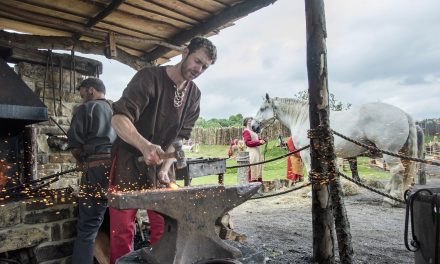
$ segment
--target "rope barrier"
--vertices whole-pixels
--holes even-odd
[[[353,179],[340,172],[338,172],[338,175],[362,187],[378,194],[386,197],[393,200],[401,203],[405,203],[405,201],[401,199],[394,197],[388,194],[382,192],[363,183],[359,181]]]
[[[378,151],[384,154],[385,154],[403,159],[412,161],[419,162],[431,165],[440,166],[440,162],[435,162],[435,161],[417,158],[410,157],[398,154],[383,150],[373,146],[365,144],[350,138],[337,132],[332,129],[331,131],[336,135],[350,142],[368,149],[372,151]]]
[[[306,149],[310,147],[310,145],[307,145],[303,147],[294,151],[287,153],[281,156],[270,159],[265,161],[254,163],[242,165],[238,165],[226,167],[226,169],[230,169],[237,168],[253,166],[262,164],[271,162],[277,160],[281,159],[299,152]]]
[[[290,189],[285,191],[272,194],[268,195],[264,195],[259,197],[253,197],[249,199],[253,200],[256,199],[260,199],[272,197],[289,193],[303,188],[311,185],[313,183],[307,182],[309,183],[304,183],[303,185],[296,187],[294,187]]]

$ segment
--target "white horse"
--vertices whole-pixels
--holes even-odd
[[[331,111],[330,116],[330,125],[333,130],[353,139],[368,145],[373,145],[380,149],[412,157],[417,157],[418,150],[416,125],[411,116],[395,106],[383,103],[368,103],[343,111]],[[306,134],[309,129],[309,103],[287,98],[270,98],[266,93],[266,98],[255,116],[253,125],[255,129],[266,126],[276,119],[289,128],[296,147],[298,149],[311,143]],[[415,162],[402,161],[398,158],[388,155],[382,155],[390,169],[391,179],[387,190],[393,197],[403,198],[403,192],[411,185],[417,170]],[[336,136],[334,137],[335,153],[337,157],[346,158],[359,156],[368,152],[365,148]],[[306,149],[300,153],[308,172],[310,172],[310,151]],[[393,200],[386,198],[387,203],[396,204]]]

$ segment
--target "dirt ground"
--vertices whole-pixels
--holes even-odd
[[[267,198],[250,200],[230,211],[235,231],[248,236],[244,247],[263,254],[266,258],[268,264],[281,264],[290,263],[294,264],[313,263],[312,256],[312,227],[311,198],[306,196],[311,187],[308,187],[300,190],[277,196]],[[382,263],[391,264],[414,264],[414,253],[408,251],[404,246],[405,208],[384,206],[382,203],[383,197],[363,188],[359,188],[359,194],[352,196],[344,196],[344,202],[350,223],[355,263],[370,264]],[[428,178],[427,187],[440,186],[440,167],[428,166],[426,171]],[[338,264],[339,260],[337,246],[335,256]],[[146,245],[135,243],[135,248]]]
[[[264,254],[267,258],[267,264],[302,263],[312,263],[312,227],[311,198],[306,197],[310,187],[286,194],[262,199],[250,200],[230,211],[234,225],[234,230],[247,236],[246,246]],[[355,263],[373,264],[377,263],[398,264],[414,263],[414,254],[406,249],[404,244],[405,208],[390,207],[382,206],[382,196],[360,187],[358,195],[344,197],[344,202],[350,224],[354,254]],[[427,181],[427,188],[440,186],[440,167],[427,165],[426,169]],[[338,253],[336,248],[336,259],[338,263]]]
[[[278,196],[261,199],[250,200],[230,211],[234,225],[234,230],[247,235],[246,245],[259,252],[263,253],[267,258],[267,263],[312,263],[312,231],[311,198],[305,197],[308,190],[301,190]],[[405,208],[386,207],[382,206],[382,198],[378,195],[362,188],[359,195],[345,197],[344,201],[350,224],[354,251],[355,263],[366,263],[370,264],[377,263],[397,264],[414,263],[414,255],[404,247],[404,226]],[[336,252],[336,260],[339,254]]]

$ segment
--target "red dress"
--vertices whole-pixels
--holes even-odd
[[[286,178],[293,181],[302,181],[304,176],[304,166],[300,156],[299,152],[292,155],[288,156],[287,165],[287,171]],[[289,137],[287,144],[289,152],[295,151],[296,149],[293,142],[292,137]]]

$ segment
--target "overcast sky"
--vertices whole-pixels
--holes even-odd
[[[440,117],[440,0],[434,0],[378,0],[360,1],[333,0],[325,2],[326,19],[328,36],[327,41],[329,80],[329,90],[342,102],[357,105],[367,102],[380,101],[396,105],[412,115],[417,120]],[[219,35],[210,38],[218,48],[218,61],[195,81],[202,91],[201,116],[205,118],[226,118],[233,114],[240,113],[247,116],[255,114],[266,92],[271,96],[284,97],[291,97],[299,91],[307,89],[305,14],[304,1],[294,0],[278,0],[275,4],[259,10],[236,22],[234,26],[221,31]],[[107,87],[109,99],[117,100],[135,71],[120,63],[99,57],[104,65],[104,72],[101,76]],[[180,60],[179,55],[173,62]]]

